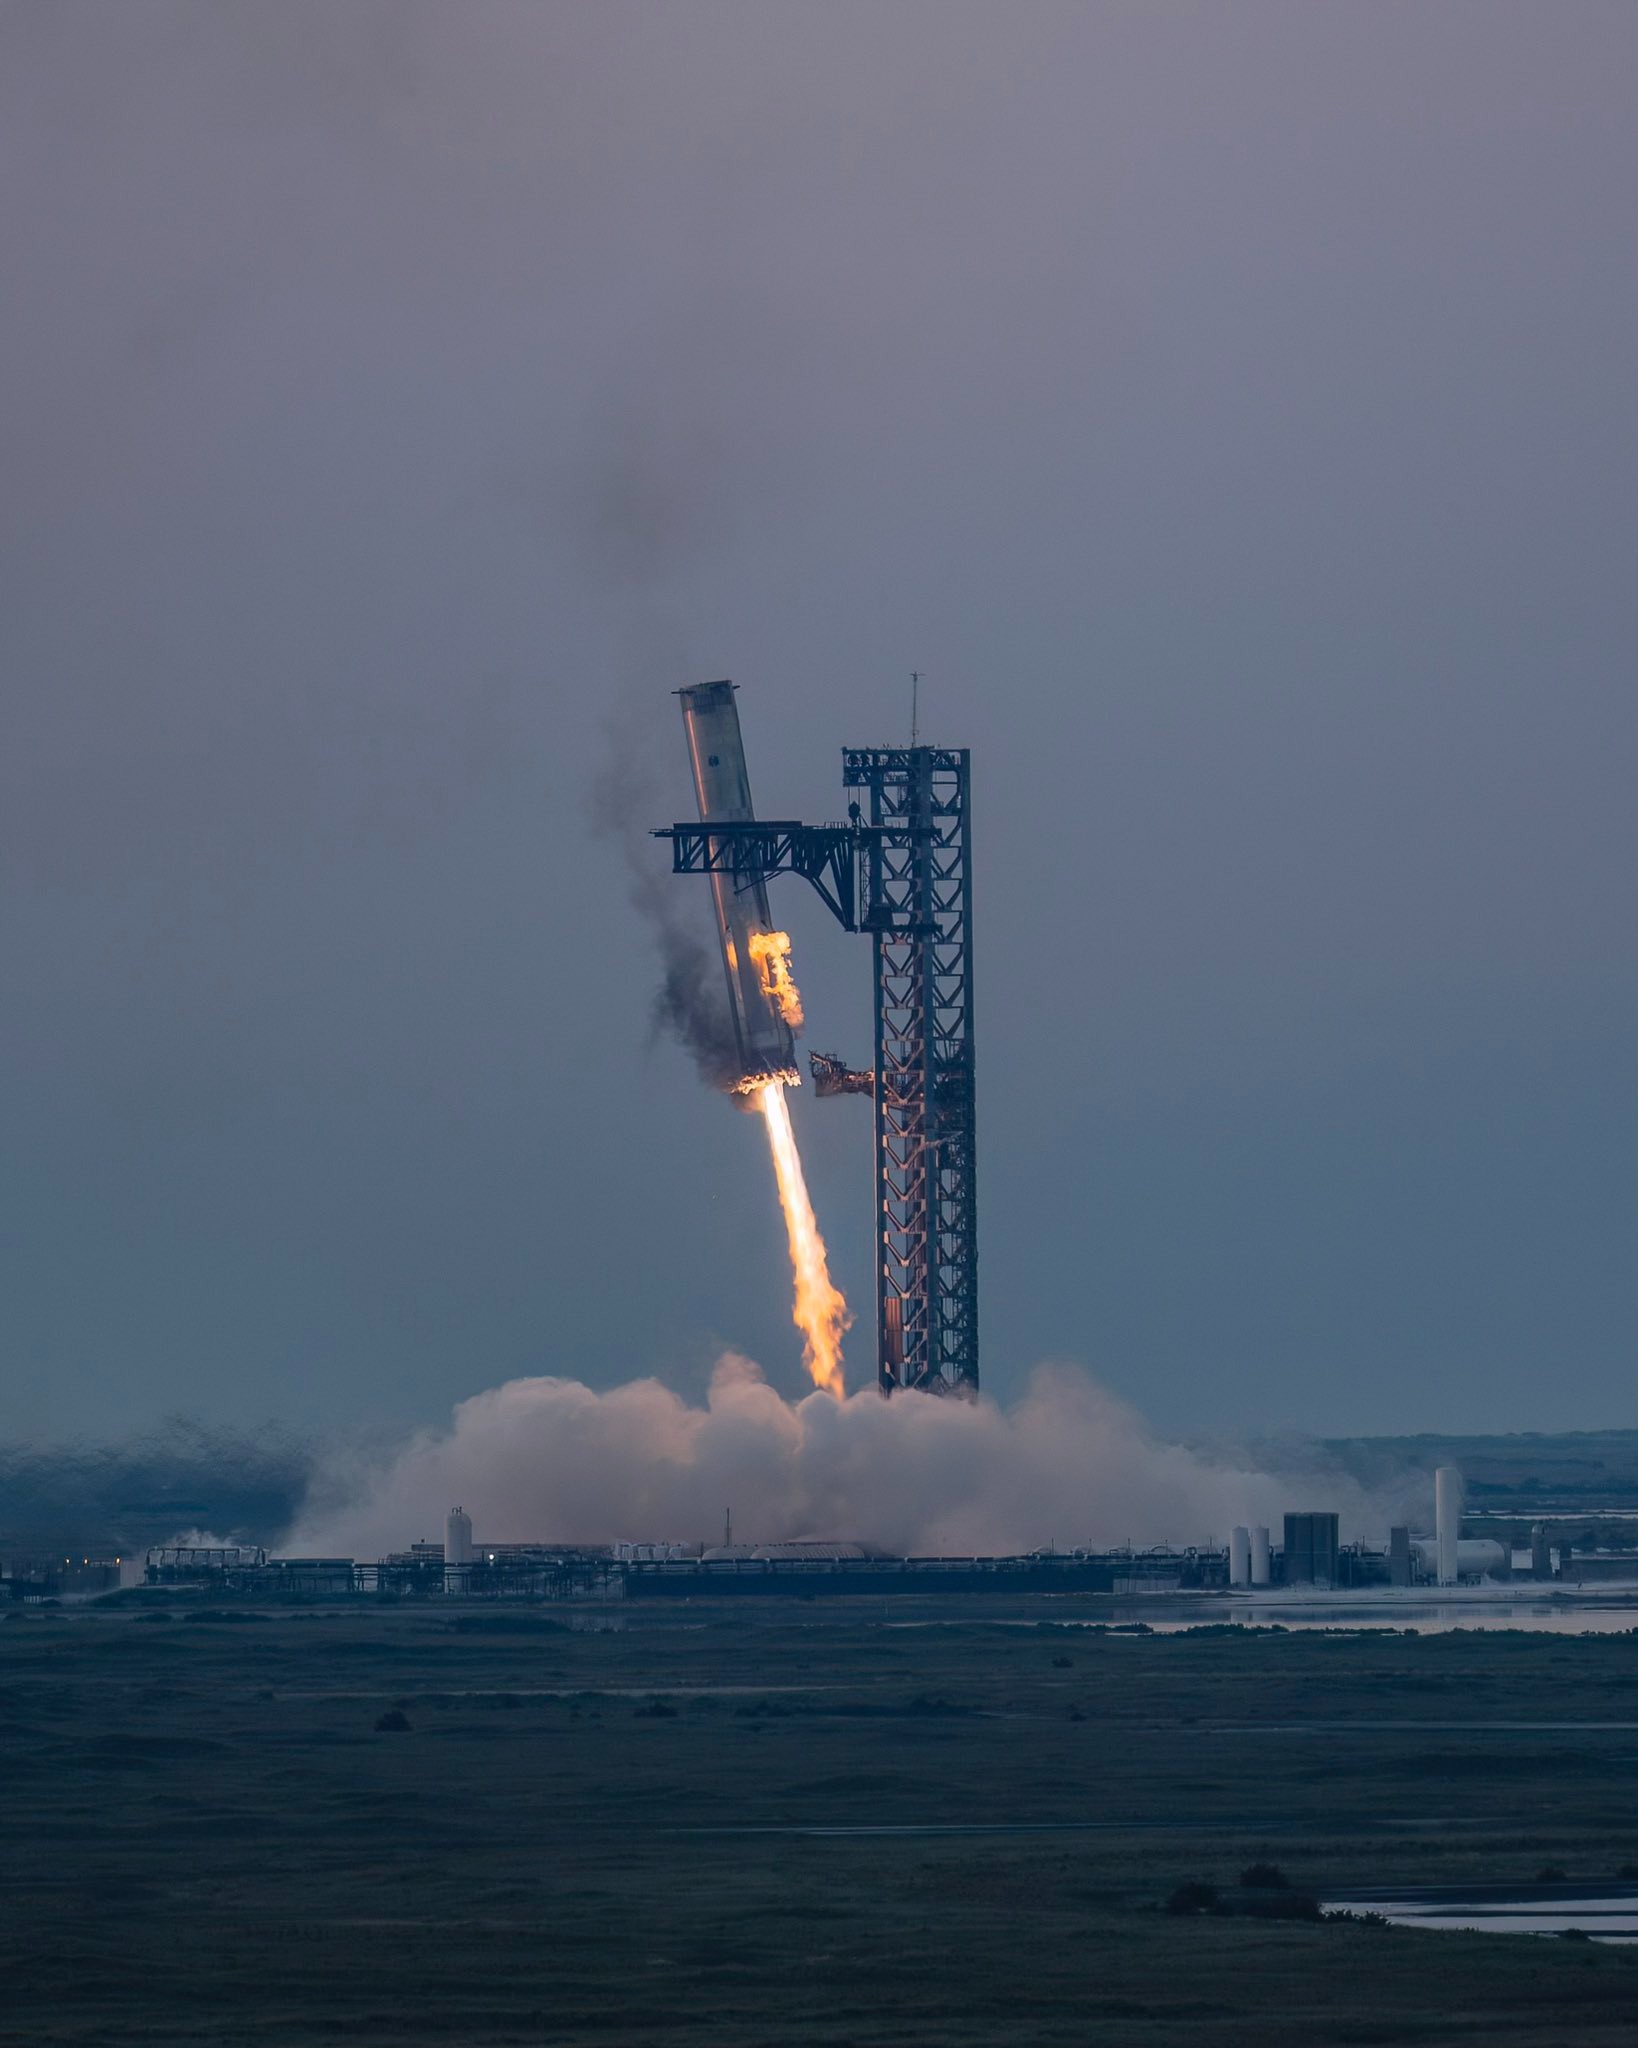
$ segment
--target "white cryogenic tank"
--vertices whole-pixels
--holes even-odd
[[[465,1594],[468,1589],[469,1574],[474,1552],[471,1519],[459,1505],[448,1513],[444,1546],[445,1592],[451,1594]]]
[[[759,877],[748,879],[713,868],[710,876],[718,934],[726,973],[739,1072],[729,1080],[743,1082],[778,1076],[793,1086],[797,1080],[793,1028],[800,1028],[801,1016],[783,947],[769,938],[773,933],[765,882]],[[720,681],[679,690],[701,823],[751,823],[754,818],[733,683]]]
[[[1512,1577],[1511,1553],[1498,1541],[1485,1538],[1461,1538],[1457,1541],[1453,1578],[1442,1578],[1441,1548],[1437,1540],[1419,1539],[1412,1545],[1424,1573],[1437,1577],[1440,1584],[1455,1585],[1461,1581],[1487,1577]]]
[[[1267,1586],[1271,1583],[1270,1540],[1269,1528],[1265,1525],[1256,1525],[1251,1529],[1250,1581],[1253,1586]]]
[[[1248,1587],[1251,1582],[1251,1544],[1249,1528],[1237,1524],[1231,1531],[1229,1548],[1230,1584],[1234,1587]]]

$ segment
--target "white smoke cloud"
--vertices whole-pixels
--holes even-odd
[[[1338,1507],[1347,1533],[1379,1534],[1384,1520],[1358,1486],[1333,1472],[1295,1499],[1296,1475],[1263,1473],[1152,1438],[1136,1415],[1074,1366],[1039,1366],[1015,1406],[860,1392],[840,1402],[821,1392],[789,1403],[750,1361],[729,1353],[718,1364],[705,1406],[694,1406],[655,1379],[635,1380],[603,1393],[562,1377],[517,1379],[458,1404],[447,1430],[422,1432],[390,1459],[367,1470],[322,1463],[287,1547],[311,1553],[374,1557],[420,1536],[438,1537],[447,1508],[461,1502],[486,1541],[716,1540],[730,1506],[736,1538],[758,1542],[812,1536],[868,1541],[900,1554],[1015,1554],[1035,1547],[1223,1541],[1235,1522],[1275,1522],[1286,1507]]]

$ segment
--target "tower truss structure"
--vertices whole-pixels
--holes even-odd
[[[917,747],[844,750],[844,785],[864,794],[864,925],[874,938],[875,1160],[878,1233],[878,1370],[883,1391],[977,1392],[978,1362],[969,751]]]

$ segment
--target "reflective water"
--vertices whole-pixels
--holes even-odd
[[[1271,1598],[1186,1595],[1076,1599],[1074,1613],[1007,1615],[981,1610],[954,1619],[948,1615],[887,1618],[887,1627],[916,1629],[982,1625],[1032,1629],[1042,1626],[1096,1632],[1111,1636],[1179,1633],[1206,1628],[1254,1633],[1260,1630],[1400,1631],[1430,1633],[1458,1630],[1512,1630],[1573,1635],[1638,1632],[1638,1594],[1626,1591],[1589,1597],[1473,1597],[1467,1600],[1410,1595],[1388,1599],[1372,1595]]]
[[[1426,1891],[1403,1897],[1381,1897],[1369,1894],[1324,1902],[1326,1909],[1376,1913],[1398,1926],[1451,1930],[1564,1935],[1573,1931],[1604,1942],[1638,1942],[1638,1897],[1630,1887],[1603,1894],[1574,1894],[1556,1889],[1537,1896],[1506,1896],[1487,1892],[1465,1898]]]
[[[1569,1634],[1616,1633],[1638,1630],[1638,1593],[1623,1589],[1592,1596],[1478,1595],[1466,1599],[1440,1598],[1411,1593],[1397,1596],[1216,1597],[1158,1600],[1128,1599],[1113,1603],[1094,1620],[1077,1619],[1068,1625],[1115,1627],[1140,1623],[1154,1633],[1173,1633],[1202,1626],[1275,1627],[1291,1630],[1520,1630]]]

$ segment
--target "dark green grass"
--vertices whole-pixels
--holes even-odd
[[[1638,2034],[1638,1953],[1590,1944],[1166,1914],[1164,1899],[1190,1879],[1227,1887],[1254,1861],[1276,1862],[1298,1892],[1464,1881],[1526,1884],[1548,1863],[1594,1885],[1638,1857],[1638,1732],[1507,1728],[1504,1722],[1638,1720],[1638,1639],[1499,1635],[1096,1637],[996,1626],[961,1609],[816,1603],[630,1611],[618,1633],[457,1629],[447,1608],[300,1610],[233,1627],[151,1623],[118,1606],[0,1625],[0,2041],[8,2044],[539,2043],[1115,2044],[1303,2048],[1330,2043],[1629,2044]]]

